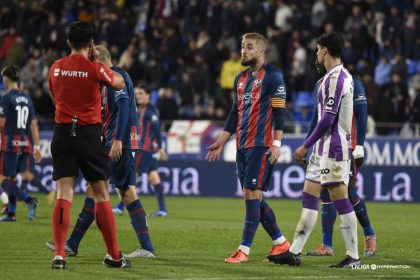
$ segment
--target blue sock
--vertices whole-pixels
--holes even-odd
[[[161,184],[161,183],[154,185],[154,188],[155,192],[158,202],[159,206],[159,210],[162,211],[167,212],[165,203],[164,198],[163,188]]]
[[[121,210],[122,211],[124,211],[125,207],[125,204],[121,201],[120,201],[117,206],[117,208]]]
[[[244,222],[244,226],[241,245],[248,246],[246,247],[251,247],[253,240],[260,221],[260,202],[257,198],[253,200],[245,200],[246,210],[246,214]]]
[[[269,205],[268,205],[264,199],[260,203],[260,221],[263,227],[267,233],[268,233],[272,240],[275,240],[282,236],[282,234],[277,224],[275,215],[273,211]]]
[[[2,186],[7,193],[16,197],[16,199],[20,200],[21,201],[25,201],[26,203],[30,202],[31,198],[27,193],[22,191],[16,184],[16,181],[8,179],[7,179],[3,181]]]
[[[353,187],[348,189],[349,198],[353,206],[356,215],[359,222],[363,229],[365,237],[366,236],[370,236],[375,235],[375,234],[370,224],[370,222],[367,211],[366,205],[364,200],[359,197],[356,191],[356,188]]]
[[[11,217],[15,216],[16,208],[16,197],[13,195],[9,194],[8,199],[9,197],[8,213],[6,214],[10,217]]]
[[[334,224],[337,216],[336,209],[333,203],[331,202],[328,190],[324,189],[321,193],[322,205],[321,215],[322,233],[322,244],[324,245],[332,248],[332,239],[334,227]]]
[[[153,253],[154,253],[154,249],[149,235],[147,223],[146,214],[143,208],[139,199],[138,199],[126,206],[128,211],[131,219],[132,226],[136,233],[142,248]]]
[[[84,205],[82,210],[80,213],[75,226],[72,232],[70,237],[67,241],[68,246],[76,252],[77,252],[80,243],[83,237],[90,226],[93,222],[95,218],[95,203],[93,199],[86,197]]]

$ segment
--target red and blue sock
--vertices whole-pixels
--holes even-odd
[[[137,199],[126,206],[130,216],[132,225],[137,235],[139,243],[140,243],[142,248],[153,253],[154,253],[154,249],[152,244],[148,230],[146,214],[143,208],[139,199]]]
[[[160,183],[155,185],[154,184],[154,189],[158,202],[160,212],[161,211],[167,212],[164,197],[163,187]]]
[[[272,239],[273,241],[281,237],[283,235],[282,234],[278,226],[275,215],[272,209],[267,203],[264,199],[260,203],[260,221],[263,227]]]
[[[84,205],[80,213],[75,226],[72,232],[70,237],[67,241],[67,245],[73,250],[77,252],[80,243],[86,232],[95,219],[95,204],[94,199],[87,197],[86,196]]]
[[[363,228],[364,234],[366,236],[371,236],[375,235],[375,234],[371,226],[367,211],[366,205],[364,200],[357,195],[356,188],[351,187],[353,188],[349,188],[349,193],[348,191],[350,201],[353,206],[356,216],[360,224]]]
[[[254,237],[260,221],[260,212],[261,214],[260,205],[260,200],[258,199],[255,199],[251,200],[245,200],[246,212],[246,214],[244,222],[244,226],[241,245],[248,247],[251,247]]]

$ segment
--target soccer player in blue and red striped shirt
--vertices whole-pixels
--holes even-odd
[[[265,37],[257,33],[248,33],[243,35],[241,47],[241,64],[249,67],[237,75],[234,84],[234,101],[223,131],[216,142],[209,147],[209,151],[206,158],[210,161],[218,159],[223,150],[224,145],[232,134],[237,133],[237,173],[243,189],[246,211],[241,245],[224,262],[237,264],[247,262],[254,236],[260,222],[273,241],[270,255],[281,254],[289,249],[289,243],[282,234],[277,224],[274,212],[262,197],[262,191],[266,191],[270,185],[274,165],[277,161],[280,153],[281,140],[283,132],[286,91],[282,76],[278,69],[264,61],[264,54],[267,43]]]

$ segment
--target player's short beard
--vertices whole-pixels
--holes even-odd
[[[247,66],[245,67],[249,66],[252,67],[256,65],[257,63],[257,58],[255,57],[248,60],[245,60],[241,59],[241,65],[243,66]]]

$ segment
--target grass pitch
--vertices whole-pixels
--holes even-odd
[[[334,243],[336,257],[303,257],[301,267],[281,266],[262,262],[271,247],[270,239],[260,226],[255,238],[250,257],[249,263],[240,265],[227,265],[223,261],[238,245],[241,239],[244,206],[241,199],[176,197],[167,197],[169,216],[164,218],[148,218],[152,241],[156,249],[157,259],[133,259],[131,268],[122,270],[106,268],[101,264],[105,254],[105,248],[99,231],[95,224],[91,226],[80,246],[78,256],[74,258],[68,258],[68,270],[50,270],[50,264],[54,254],[45,247],[45,240],[52,240],[51,218],[51,208],[46,205],[46,198],[41,196],[36,220],[30,222],[26,220],[26,207],[21,203],[17,208],[17,223],[0,223],[0,279],[169,279],[178,278],[201,279],[362,279],[370,278],[391,279],[420,279],[420,204],[401,204],[367,203],[369,213],[373,227],[378,237],[378,249],[376,257],[362,258],[363,269],[330,269],[328,266],[341,260],[345,252],[337,221],[335,230]],[[282,232],[291,242],[301,211],[301,203],[297,201],[268,199],[275,212]],[[126,211],[123,216],[116,216],[118,241],[122,250],[126,253],[137,248],[138,243]],[[317,224],[303,251],[312,249],[321,243],[320,217]],[[84,201],[83,196],[79,195],[75,197],[72,209],[71,230]],[[140,199],[148,213],[156,209],[155,197],[147,196]],[[363,251],[363,235],[359,229],[359,253]],[[403,268],[394,268],[390,265],[403,265]]]

